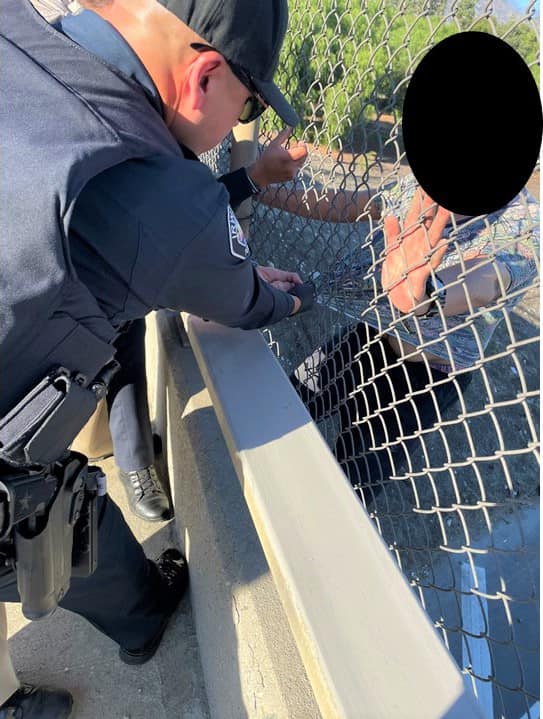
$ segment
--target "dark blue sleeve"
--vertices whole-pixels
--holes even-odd
[[[230,204],[234,210],[245,200],[254,195],[253,187],[249,180],[246,168],[242,167],[237,170],[219,177],[218,181],[222,183],[226,188],[228,192],[230,200]]]
[[[73,213],[70,230],[70,246],[75,267],[81,278],[89,287],[110,318],[117,324],[143,315],[152,310],[166,307],[186,311],[222,324],[250,329],[272,324],[289,315],[294,306],[293,297],[272,287],[258,276],[250,259],[250,253],[230,206],[228,194],[223,185],[217,182],[207,167],[195,161],[161,156],[123,163],[93,179],[82,192]]]
[[[184,310],[191,313],[229,326],[253,329],[276,323],[291,313],[294,306],[294,300],[290,295],[274,288],[259,277],[248,253],[244,259],[232,255],[228,234],[229,217],[227,207],[222,207],[202,231],[186,248],[181,256],[169,282],[161,289],[158,306]]]

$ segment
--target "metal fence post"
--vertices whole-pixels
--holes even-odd
[[[233,171],[243,166],[247,167],[253,163],[257,157],[258,153],[259,119],[247,124],[238,124],[232,131],[233,136],[231,149],[230,170]],[[245,236],[249,236],[249,230],[252,214],[252,203],[251,199],[246,199],[237,209],[236,214],[240,223]]]

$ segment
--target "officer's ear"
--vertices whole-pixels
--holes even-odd
[[[206,110],[208,96],[216,87],[225,73],[226,67],[226,63],[220,54],[214,51],[210,51],[205,53],[199,54],[190,66],[185,87],[185,96],[191,110],[203,112]]]

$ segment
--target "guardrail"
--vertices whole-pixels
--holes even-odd
[[[474,697],[467,691],[457,668],[368,517],[361,512],[353,490],[261,334],[231,329],[184,315],[185,329],[210,395],[246,501],[323,717],[352,719],[367,718],[467,719],[481,716]],[[177,341],[171,319],[160,327],[161,345]],[[179,430],[169,427],[170,436]],[[193,609],[198,613],[198,596]]]

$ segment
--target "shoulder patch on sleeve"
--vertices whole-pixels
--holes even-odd
[[[235,257],[244,260],[249,256],[250,252],[246,238],[240,225],[230,205],[227,205],[227,220],[229,235],[230,252]]]

